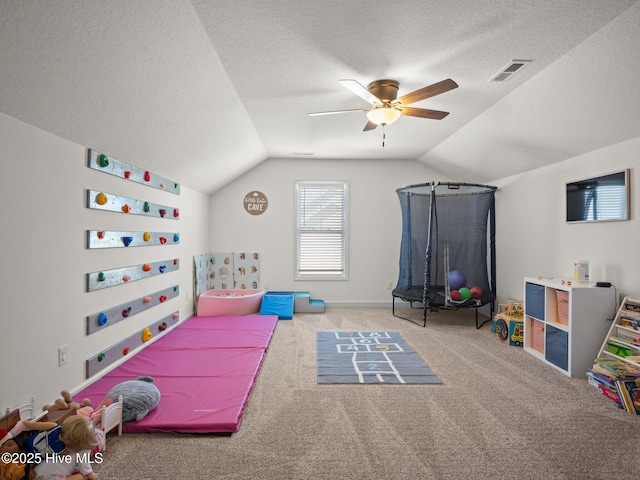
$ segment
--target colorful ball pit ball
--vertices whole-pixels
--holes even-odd
[[[452,270],[454,271],[449,272],[449,282],[451,290],[458,290],[461,288],[465,287],[466,283],[466,279],[465,275],[461,272],[456,270]]]
[[[471,292],[469,288],[464,287],[459,289],[459,293],[462,300],[466,300],[470,298],[471,298]]]
[[[478,286],[473,286],[470,290],[472,298],[477,299],[481,298],[483,293],[483,290]]]
[[[460,292],[457,290],[451,290],[450,295],[451,299],[455,301],[459,301],[461,298]]]

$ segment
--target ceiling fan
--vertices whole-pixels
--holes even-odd
[[[399,82],[395,80],[387,79],[372,81],[366,88],[355,80],[349,79],[339,80],[345,87],[371,104],[371,108],[341,110],[309,113],[310,116],[337,114],[363,111],[367,113],[368,121],[363,131],[375,129],[379,125],[388,125],[394,122],[402,115],[439,120],[447,116],[449,112],[419,108],[409,107],[407,105],[441,94],[458,87],[457,83],[450,78],[422,88],[397,98]]]

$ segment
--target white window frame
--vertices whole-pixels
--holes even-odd
[[[294,280],[348,280],[348,210],[349,186],[348,181],[319,181],[300,180],[295,181],[294,216],[295,227],[294,232],[295,237],[294,242]],[[300,240],[301,236],[305,231],[308,233],[313,232],[322,234],[322,232],[340,231],[335,229],[336,225],[320,226],[316,226],[310,229],[305,229],[304,221],[303,202],[301,195],[304,189],[315,188],[337,188],[341,188],[343,193],[342,195],[341,264],[340,269],[335,271],[328,270],[323,272],[321,269],[308,271],[304,271],[301,262]],[[318,208],[322,210],[321,206],[315,205],[316,213],[318,213]]]

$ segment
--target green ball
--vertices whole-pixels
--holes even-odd
[[[466,300],[470,298],[471,298],[471,292],[469,288],[465,287],[459,289],[459,292],[462,300]]]

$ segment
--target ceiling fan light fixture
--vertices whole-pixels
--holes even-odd
[[[378,107],[375,107],[368,111],[367,116],[368,120],[378,125],[389,125],[393,123],[401,116],[401,112],[397,109],[389,106],[382,106]]]

